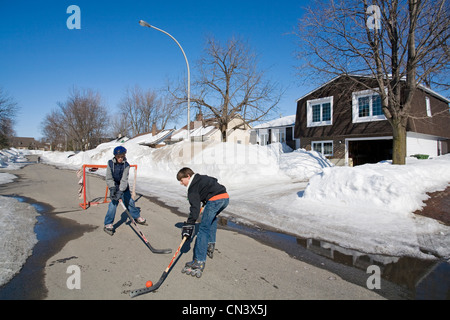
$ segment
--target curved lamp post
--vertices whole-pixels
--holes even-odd
[[[153,26],[146,22],[140,19],[139,24],[144,27],[152,28],[163,33],[167,35],[174,40],[181,50],[185,59],[188,75],[188,91],[187,112],[187,116],[188,120],[187,125],[187,138],[190,142],[190,70],[188,60],[184,51],[182,47],[176,39],[171,35],[167,32],[154,26]]]

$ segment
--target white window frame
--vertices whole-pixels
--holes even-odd
[[[431,106],[431,102],[429,97],[425,97],[426,107],[427,116],[431,118],[432,116]]]
[[[269,137],[268,129],[260,129],[259,132],[259,141],[261,146],[265,146],[268,145]]]
[[[324,141],[312,141],[311,144],[311,148],[313,151],[320,152],[316,150],[314,148],[314,144],[321,144],[321,146],[322,152],[321,152],[323,156],[330,157],[334,155],[334,141],[332,140],[328,140]],[[331,154],[327,154],[323,153],[325,143],[331,143]]]
[[[332,95],[331,97],[327,97],[318,99],[310,100],[307,101],[307,127],[314,127],[332,125],[333,115],[333,102],[334,98]],[[313,122],[313,113],[312,106],[317,105],[319,104],[321,107],[321,121],[319,121]],[[322,117],[323,115],[323,108],[322,106],[326,103],[330,103],[330,120],[328,121],[323,121]]]
[[[277,129],[272,129],[273,138],[272,141],[274,142],[285,143],[286,141],[286,132],[285,128],[275,128]]]
[[[369,122],[376,121],[380,121],[387,120],[384,114],[378,115],[373,115],[373,111],[372,98],[373,95],[380,95],[374,88],[370,90],[365,90],[352,93],[352,122],[355,123]],[[370,97],[369,116],[359,117],[359,103],[358,99],[364,97]]]

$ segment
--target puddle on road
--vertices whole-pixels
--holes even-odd
[[[380,289],[375,292],[388,299],[403,299],[450,300],[450,265],[447,261],[431,260],[424,260],[408,257],[394,257],[378,255],[374,255],[347,249],[331,243],[319,240],[301,238],[257,226],[234,222],[232,217],[226,218],[219,215],[219,227],[228,230],[249,236],[264,244],[284,251],[292,257],[307,263],[330,271],[338,275],[344,280],[367,288],[367,280],[370,275],[366,273],[368,266],[375,265],[380,267],[382,280]],[[181,213],[177,207],[172,207],[157,198],[145,196],[149,200],[170,210],[179,217],[186,218],[185,214]]]
[[[315,265],[328,270],[337,274],[346,280],[357,284],[366,287],[366,281],[371,274],[366,273],[368,266],[375,265],[380,267],[382,280],[381,285],[381,290],[374,290],[388,299],[411,299],[450,300],[450,265],[447,261],[431,260],[424,260],[408,257],[395,257],[380,255],[374,255],[343,248],[335,244],[320,240],[300,238],[274,231],[266,230],[256,227],[239,224],[221,217],[219,224],[222,228],[241,233],[249,236],[267,245],[283,250],[292,257]],[[347,266],[351,269],[344,270],[343,266]],[[333,261],[332,265],[327,261]]]

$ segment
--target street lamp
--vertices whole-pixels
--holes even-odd
[[[185,59],[187,68],[188,76],[188,93],[187,112],[187,116],[188,120],[187,125],[187,138],[190,142],[190,70],[188,60],[184,51],[182,47],[176,39],[171,35],[167,32],[154,26],[153,26],[146,22],[140,19],[139,23],[141,26],[155,29],[167,35],[174,40],[181,50]]]

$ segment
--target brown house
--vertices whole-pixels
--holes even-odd
[[[393,129],[383,114],[380,97],[374,90],[368,89],[377,87],[375,80],[369,77],[358,77],[358,84],[347,76],[339,76],[297,100],[297,109],[295,131],[295,138],[300,139],[301,148],[320,152],[337,165],[358,165],[392,159]],[[413,99],[412,115],[408,122],[407,131],[407,155],[425,154],[429,156],[436,156],[448,153],[450,145],[450,125],[449,100],[435,92],[423,86],[419,85]]]
[[[9,139],[10,147],[12,147],[17,149],[34,150],[46,150],[46,145],[39,142],[34,139],[35,138],[29,137],[12,137]]]

